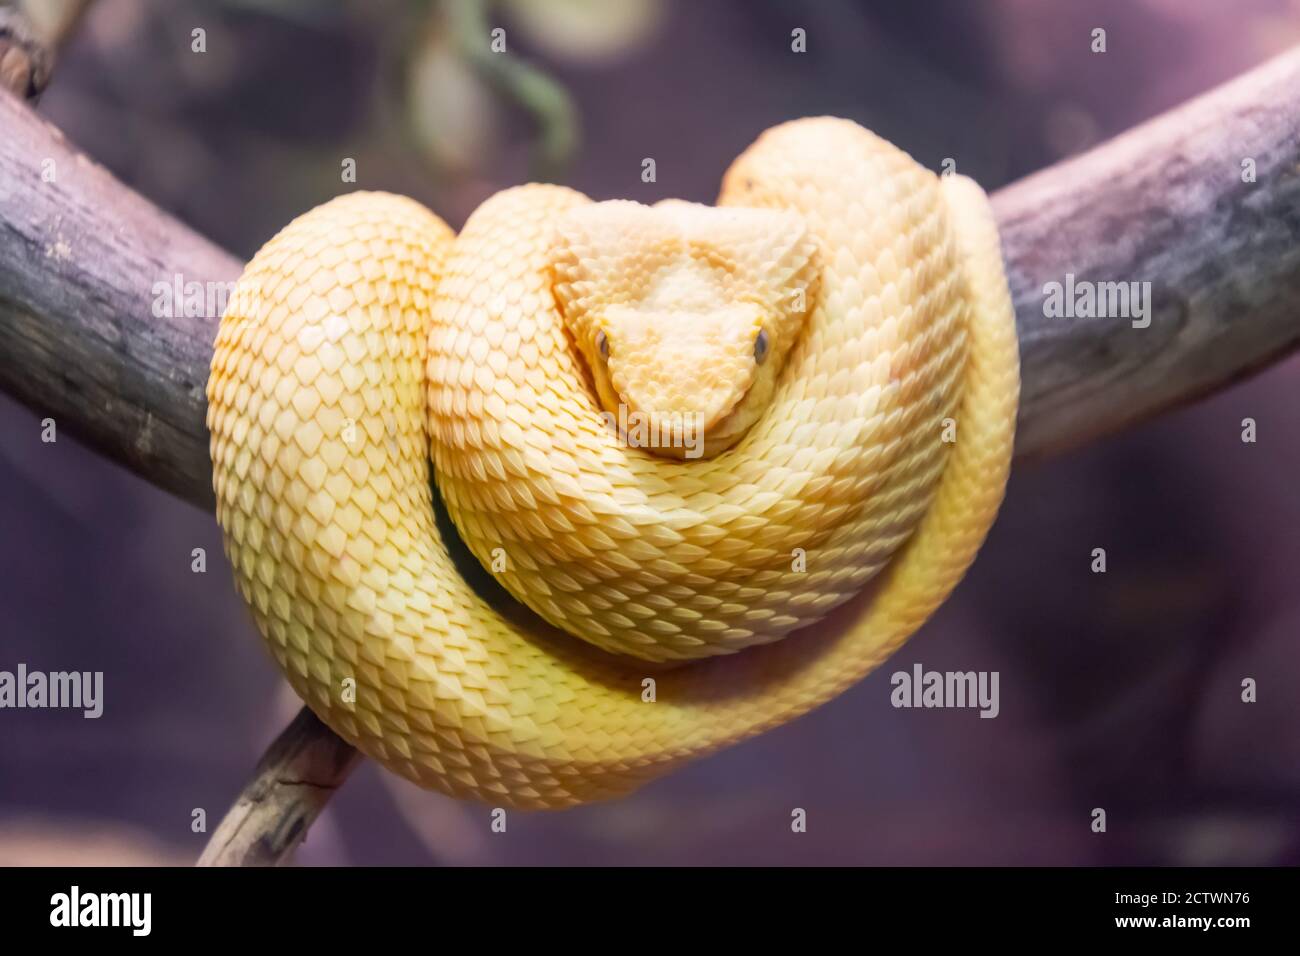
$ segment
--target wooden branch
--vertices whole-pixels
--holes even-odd
[[[1300,347],[1300,52],[1298,48],[1213,91],[1088,152],[1004,188],[993,196],[1017,317],[1022,357],[1022,402],[1017,435],[1017,457],[1041,456],[1083,443],[1221,389],[1255,372]],[[1065,283],[1068,273],[1078,282],[1150,282],[1152,308],[1149,328],[1135,328],[1129,320],[1048,318],[1043,312],[1045,283]]]
[[[994,194],[1020,333],[1024,386],[1017,444],[1018,457],[1039,456],[1082,443],[1229,385],[1300,346],[1300,323],[1293,303],[1300,301],[1300,56],[1299,49],[1077,158],[1049,168]],[[141,198],[70,147],[58,132],[10,96],[0,100],[0,378],[0,387],[142,477],[205,509],[213,507],[203,393],[217,317],[154,317],[155,284],[231,282],[242,264]],[[1091,282],[1151,282],[1153,308],[1149,328],[1134,328],[1127,319],[1064,319],[1045,316],[1043,286],[1069,275]],[[1256,182],[1242,182],[1244,159],[1254,160]]]
[[[1300,55],[1297,49],[1123,136],[998,192],[993,198],[1015,303],[1022,351],[1023,396],[1017,440],[1018,458],[1043,455],[1082,443],[1224,387],[1297,349],[1300,337]],[[0,387],[142,477],[207,510],[213,508],[203,392],[217,317],[158,317],[153,313],[159,286],[229,282],[239,276],[240,263],[132,192],[68,146],[61,135],[13,98],[0,96]],[[353,764],[355,753],[305,710],[276,743],[202,857],[205,864],[282,861]],[[1044,312],[1044,287],[1079,282],[1150,282],[1150,324],[1136,328],[1131,318],[1055,318]],[[1249,158],[1256,181],[1242,179]]]
[[[205,414],[205,386],[217,321],[215,317],[154,317],[155,283],[171,285],[177,280],[218,283],[238,279],[243,264],[155,207],[70,146],[61,134],[11,95],[0,93],[0,338],[0,387],[100,452],[157,485],[209,511],[214,509]]]
[[[268,866],[285,862],[305,837],[308,829],[338,787],[347,779],[359,760],[360,754],[330,731],[305,707],[267,750],[250,781],[209,840],[196,865],[203,866]]]

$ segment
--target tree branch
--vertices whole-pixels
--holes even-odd
[[[267,866],[284,862],[305,837],[307,830],[336,790],[343,783],[359,761],[360,754],[332,732],[305,707],[270,746],[256,769],[253,777],[211,837],[196,865],[203,866]]]
[[[1016,456],[1042,456],[1090,440],[1232,384],[1298,348],[1300,334],[1300,55],[1298,49],[1104,145],[1005,188],[993,196],[1015,305],[1022,352],[1023,391]],[[12,97],[0,96],[0,387],[151,482],[207,510],[213,507],[203,393],[217,317],[155,317],[155,285],[225,283],[237,278],[242,264],[113,179],[69,146],[60,134]],[[284,858],[351,767],[354,752],[304,711],[272,749],[203,857],[203,862],[273,862]],[[1063,319],[1044,314],[1044,287],[1071,274],[1077,282],[1150,282],[1150,326],[1138,329],[1129,318]],[[1253,160],[1255,182],[1243,180],[1243,160]]]
[[[205,388],[217,319],[153,316],[154,283],[235,281],[243,264],[127,188],[68,144],[62,135],[11,95],[0,94],[0,349],[0,388],[136,474],[207,511],[214,509],[205,414]]]
[[[1300,347],[1300,51],[1299,47],[1221,87],[1077,157],[1051,167],[998,191],[993,197],[1016,312],[1022,358],[1022,395],[1016,457],[1038,457],[1072,447],[1190,402],[1239,381]],[[1043,312],[1045,282],[1064,282],[1068,273],[1078,282],[1150,282],[1152,310],[1149,328],[1134,328],[1128,320],[1048,318]],[[1242,180],[1249,159],[1254,181]]]

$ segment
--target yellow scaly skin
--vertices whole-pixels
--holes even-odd
[[[963,576],[995,517],[1009,469],[1019,387],[1017,341],[995,225],[981,189],[963,177],[937,178],[892,146],[846,120],[807,119],[769,129],[728,171],[718,205],[786,210],[788,229],[760,216],[697,258],[736,253],[726,294],[759,306],[741,315],[731,300],[710,334],[729,354],[722,384],[702,369],[603,369],[587,335],[600,326],[645,346],[644,326],[617,327],[618,276],[639,270],[636,242],[623,244],[625,266],[585,269],[611,233],[577,228],[591,202],[571,189],[535,185],[504,191],[481,206],[458,236],[415,201],[359,192],[328,202],[291,223],[253,258],[220,325],[207,392],[218,516],[239,588],[291,686],[330,727],[376,761],[423,786],[505,807],[560,807],[620,795],[682,764],[802,715],[863,678],[923,623]],[[707,390],[718,428],[753,421],[726,452],[690,462],[627,446],[600,416],[612,388],[676,396],[665,374]],[[433,515],[429,447],[438,488],[463,540],[503,586],[537,613],[480,595],[457,567]],[[783,329],[776,372],[744,367],[737,343],[760,324]],[[763,248],[778,258],[798,246],[801,223],[813,251],[768,276],[744,267],[744,249]],[[810,290],[809,312],[793,336],[776,292],[796,280]],[[710,217],[685,228],[709,245]]]

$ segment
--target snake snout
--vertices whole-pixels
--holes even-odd
[[[703,454],[703,437],[734,410],[753,385],[758,364],[755,357],[762,330],[761,317],[753,307],[735,304],[707,312],[626,312],[607,325],[607,363],[616,408],[606,409],[620,417],[620,430],[630,442],[678,457],[694,449]],[[645,442],[638,441],[636,426],[644,424]]]

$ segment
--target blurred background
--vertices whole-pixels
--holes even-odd
[[[487,809],[425,793],[366,763],[337,795],[296,857],[300,864],[1211,864],[1300,864],[1300,495],[1299,361],[1292,359],[1213,399],[1057,460],[1016,469],[1002,515],[971,574],[936,618],[871,678],[814,714],[664,779],[619,802],[552,814],[511,814],[507,834],[492,834]],[[295,215],[347,189],[384,189],[415,196],[457,226],[490,193],[533,177],[563,181],[599,198],[711,200],[728,162],[769,124],[817,113],[846,115],[885,135],[936,171],[947,156],[990,190],[1115,134],[1300,42],[1300,0],[1095,0],[929,0],[925,2],[594,0],[322,0],[95,0],[68,32],[40,112],[125,182],[243,259]],[[190,830],[196,808],[214,829],[268,743],[297,709],[233,588],[214,520],[61,438],[41,443],[39,414],[0,398],[0,669],[104,670],[105,715],[94,722],[73,711],[0,711],[0,863],[191,863],[208,835]],[[973,710],[893,710],[888,675],[919,662],[929,669],[1000,671],[1001,716],[982,721]],[[509,57],[484,56],[484,33],[504,27]],[[33,22],[57,22],[62,2],[28,2]],[[1090,573],[1094,547],[1107,549],[1108,574]],[[1107,53],[1090,52],[1092,28],[1107,29]],[[1107,809],[1107,833],[1090,832],[1092,808]],[[1258,443],[1241,442],[1242,418],[1258,421]],[[194,547],[207,549],[207,574],[190,572]],[[807,833],[790,832],[793,807],[807,810]],[[640,182],[642,158],[656,159],[657,183]],[[1240,701],[1245,677],[1258,681],[1258,703]],[[339,182],[344,159],[356,159],[357,184]],[[806,30],[807,53],[791,52],[792,29]],[[194,29],[205,30],[206,53],[192,53]]]

